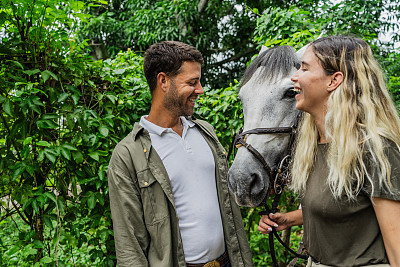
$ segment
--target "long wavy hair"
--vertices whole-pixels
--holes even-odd
[[[385,142],[382,137],[394,142],[400,151],[400,120],[396,108],[386,87],[382,71],[368,44],[361,39],[347,36],[331,36],[318,39],[311,43],[310,47],[320,62],[327,75],[337,72],[343,72],[344,79],[340,86],[330,94],[326,107],[325,128],[328,145],[327,163],[329,168],[327,182],[334,197],[338,199],[346,195],[349,200],[355,199],[367,180],[371,185],[372,195],[374,191],[374,184],[371,179],[371,173],[378,173],[379,185],[389,192],[393,193],[390,179],[391,167],[384,153]],[[306,183],[314,163],[319,135],[314,119],[310,114],[305,113],[300,126],[292,169],[293,178],[291,186],[293,190],[302,194],[306,189]]]

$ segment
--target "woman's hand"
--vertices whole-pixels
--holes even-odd
[[[270,213],[268,218],[268,215],[263,215],[260,220],[259,225],[257,228],[261,233],[266,234],[267,234],[272,231],[272,227],[276,229],[276,231],[280,231],[292,226],[297,225],[301,225],[303,222],[301,209],[298,210],[286,213],[278,213],[274,214]]]

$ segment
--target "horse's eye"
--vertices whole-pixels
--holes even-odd
[[[284,97],[285,98],[294,98],[297,93],[292,86],[291,88],[290,88],[285,92]]]

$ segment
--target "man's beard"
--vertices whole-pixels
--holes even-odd
[[[194,113],[192,108],[188,106],[188,98],[186,98],[182,95],[179,95],[178,92],[177,87],[176,87],[174,82],[171,82],[171,87],[168,92],[167,92],[163,101],[163,106],[167,109],[172,113],[177,116],[190,116]]]

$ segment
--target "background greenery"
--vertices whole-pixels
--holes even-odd
[[[207,59],[203,71],[203,82],[207,87],[196,108],[196,116],[205,119],[213,124],[223,145],[228,148],[233,135],[242,125],[241,105],[237,97],[238,82],[248,63],[256,54],[262,44],[269,46],[287,44],[299,48],[323,33],[330,34],[352,34],[362,37],[371,44],[386,73],[389,89],[400,108],[400,51],[392,46],[395,41],[399,41],[398,26],[400,3],[386,0],[365,0],[345,1],[335,4],[329,1],[293,0],[288,1],[218,0],[119,0],[111,1],[2,0],[0,8],[0,159],[0,266],[114,266],[116,262],[106,174],[107,166],[113,148],[132,128],[134,122],[149,111],[151,100],[142,71],[142,52],[152,43],[168,39],[184,41],[197,47]],[[258,209],[243,208],[242,213],[256,266],[271,266],[266,238],[255,231],[259,218]],[[297,204],[294,196],[287,191],[280,206],[283,211],[295,209]],[[291,236],[292,247],[296,246],[301,238],[301,228],[293,228]],[[386,43],[378,39],[379,34],[392,32],[390,41]],[[283,262],[289,262],[289,257],[278,247],[278,258]]]

